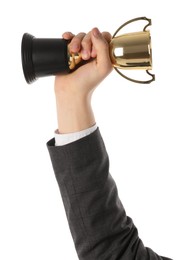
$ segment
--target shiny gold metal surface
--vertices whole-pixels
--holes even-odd
[[[113,65],[116,72],[126,79],[135,83],[148,84],[155,80],[155,75],[149,72],[152,68],[152,52],[151,39],[150,32],[145,30],[152,24],[151,19],[144,17],[139,17],[134,19],[130,20],[123,24],[117,29],[112,38],[110,45],[110,53],[111,61]],[[136,32],[125,34],[118,36],[119,31],[128,25],[138,21],[146,21],[147,23],[141,32]],[[146,72],[149,76],[149,79],[145,80],[139,80],[130,78],[125,75],[121,72],[121,68],[123,70],[127,69],[136,70],[146,70]]]
[[[70,70],[76,69],[74,68],[82,61],[81,54],[82,53],[68,53],[69,59],[69,63],[68,61],[69,67]]]
[[[147,70],[152,69],[152,60],[151,41],[150,32],[148,31],[140,31],[142,32],[137,32],[125,34],[116,37],[111,40],[110,45],[110,56],[113,66],[122,69],[140,69]]]

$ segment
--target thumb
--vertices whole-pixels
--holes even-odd
[[[97,27],[91,30],[91,38],[93,46],[96,52],[97,58],[97,64],[99,67],[103,67],[104,66],[108,67],[112,66],[109,54],[109,45],[105,38],[104,37],[100,32]]]

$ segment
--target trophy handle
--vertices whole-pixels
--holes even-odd
[[[147,74],[151,76],[151,79],[150,80],[142,81],[133,79],[126,76],[117,68],[115,66],[114,68],[117,72],[118,73],[123,77],[126,79],[135,83],[146,84],[148,84],[154,81],[155,81],[155,75],[151,73],[147,70],[146,69]]]
[[[144,17],[137,17],[139,18],[135,18],[128,21],[121,25],[116,31],[112,37],[112,39],[116,36],[119,31],[127,25],[133,22],[139,21],[140,20],[144,20],[148,22],[143,29],[143,31],[146,31],[147,27],[151,25],[152,25],[151,19]],[[124,75],[118,68],[114,67],[115,70],[123,77],[128,80],[136,83],[147,84],[151,83],[151,82],[155,81],[155,75],[149,72],[151,71],[147,70],[146,69],[146,73],[151,76],[151,79],[145,81],[141,81],[130,78]]]

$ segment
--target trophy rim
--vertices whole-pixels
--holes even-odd
[[[35,38],[34,36],[28,33],[24,33],[22,40],[21,51],[22,61],[22,65],[25,79],[28,84],[30,84],[36,80],[37,79],[35,74],[33,62],[32,57],[33,39]]]

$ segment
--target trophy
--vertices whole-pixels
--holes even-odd
[[[155,75],[150,73],[152,66],[152,55],[151,38],[150,31],[146,28],[151,25],[151,19],[144,17],[140,17],[128,21],[119,27],[114,34],[110,43],[109,44],[109,51],[111,62],[115,70],[124,78],[133,82],[147,84],[155,80]],[[32,83],[38,78],[46,76],[71,73],[79,67],[90,61],[83,61],[80,53],[70,53],[68,49],[69,41],[64,39],[40,38],[36,38],[30,34],[24,33],[22,40],[21,52],[22,58],[22,65],[25,78],[28,84]],[[118,36],[120,30],[129,24],[141,20],[148,21],[142,31],[123,34]],[[149,79],[144,81],[130,78],[123,74],[121,70],[145,70],[149,77]]]

